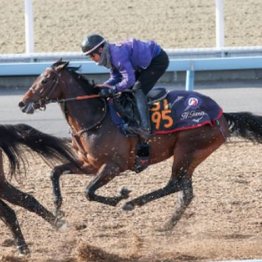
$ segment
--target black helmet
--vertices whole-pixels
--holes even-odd
[[[83,41],[81,45],[82,50],[85,55],[88,55],[94,51],[106,41],[101,35],[96,34],[92,34],[92,35],[87,36]]]

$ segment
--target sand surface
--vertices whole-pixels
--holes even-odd
[[[126,201],[121,202],[117,207],[110,207],[97,203],[86,201],[84,194],[85,187],[92,178],[80,176],[63,176],[62,181],[62,191],[64,198],[63,209],[68,226],[65,232],[57,232],[47,223],[35,215],[28,212],[21,208],[15,207],[23,232],[32,252],[31,257],[27,257],[20,260],[14,246],[5,246],[11,239],[10,234],[1,222],[0,230],[1,234],[0,243],[0,261],[46,261],[52,262],[65,261],[90,261],[94,262],[107,261],[146,261],[150,262],[163,261],[212,261],[226,259],[262,258],[262,179],[261,175],[262,157],[262,146],[239,142],[225,144],[196,169],[193,180],[195,198],[181,220],[171,232],[158,232],[171,216],[174,211],[177,195],[171,195],[126,213],[121,208]],[[144,194],[165,185],[169,179],[172,161],[169,160],[150,167],[145,171],[139,174],[127,172],[122,176],[115,179],[105,187],[98,192],[101,194],[114,196],[123,185],[131,190],[131,198]],[[37,158],[29,158],[31,164],[27,178],[19,188],[32,194],[51,210],[53,209],[51,187],[49,176],[50,169]]]

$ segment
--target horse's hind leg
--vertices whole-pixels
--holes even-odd
[[[183,142],[184,139],[178,138],[176,144],[179,144],[174,149],[174,161],[173,165],[171,178],[165,187],[159,189],[144,195],[138,197],[126,203],[123,207],[123,209],[128,211],[133,209],[137,206],[142,206],[149,202],[180,191],[185,191],[185,205],[189,204],[193,197],[193,193],[191,176],[188,172],[192,157],[192,154],[191,143],[186,141]]]
[[[179,163],[176,161],[174,161],[172,171],[172,176],[168,184],[177,184],[180,189],[178,193],[178,197],[175,211],[171,218],[165,225],[162,229],[165,230],[171,230],[176,224],[180,219],[191,202],[193,198],[192,174],[193,171],[190,168],[189,164],[188,159],[183,163],[183,162]],[[188,164],[184,165],[186,162],[188,162]]]
[[[21,254],[27,254],[30,252],[24,238],[17,219],[15,212],[5,203],[0,199],[0,218],[7,226],[11,232],[15,241],[15,243],[18,249]]]
[[[179,220],[188,206],[191,202],[193,198],[192,175],[195,168],[214,151],[222,144],[224,143],[225,139],[221,133],[219,128],[209,127],[202,127],[202,129],[198,128],[187,132],[181,132],[177,137],[176,146],[174,149],[174,160],[171,177],[168,183],[165,187],[141,196],[126,203],[123,208],[126,210],[131,210],[136,206],[141,206],[154,200],[173,193],[181,191],[179,200],[177,204],[176,209],[171,219],[166,226],[166,229],[171,229]]]
[[[225,138],[218,128],[217,129],[213,128],[208,132],[203,132],[203,137],[202,134],[194,136],[194,145],[188,139],[186,144],[180,143],[180,146],[175,149],[174,160],[171,179],[169,183],[175,182],[179,179],[181,190],[179,193],[177,202],[176,209],[170,220],[168,221],[164,227],[165,230],[169,230],[173,228],[180,219],[188,206],[191,202],[193,198],[193,189],[191,179],[195,168],[225,142]],[[187,150],[182,155],[183,150]]]
[[[185,200],[187,200],[184,204],[189,204],[193,197],[193,193],[191,176],[188,174],[188,170],[187,166],[188,161],[186,161],[183,166],[182,163],[178,165],[178,169],[177,171],[177,166],[175,162],[173,166],[172,176],[170,180],[167,185],[163,188],[154,191],[144,195],[138,197],[126,203],[123,207],[123,209],[128,211],[134,209],[136,205],[137,206],[142,206],[149,202],[163,197],[182,190],[185,191]],[[177,162],[178,158],[176,158]]]

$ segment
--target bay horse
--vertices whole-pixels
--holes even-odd
[[[0,125],[0,218],[10,230],[12,234],[18,250],[21,254],[29,254],[29,249],[25,240],[17,219],[15,211],[4,202],[6,201],[12,204],[20,206],[36,214],[41,217],[53,226],[54,228],[58,229],[65,223],[63,221],[49,211],[42,205],[31,195],[21,191],[12,185],[5,176],[4,167],[3,155],[5,155],[9,166],[9,173],[10,177],[19,175],[20,171],[26,172],[28,165],[26,149],[32,154],[36,154],[42,157],[48,164],[53,166],[58,161],[64,163],[69,161],[77,165],[76,160],[68,144],[65,140],[43,133],[28,125],[22,124],[15,125]]]
[[[64,174],[83,174],[95,176],[86,188],[85,193],[87,199],[91,201],[97,201],[104,204],[115,206],[122,200],[128,198],[130,191],[126,189],[121,190],[119,194],[111,197],[96,194],[96,190],[104,186],[115,177],[127,170],[134,170],[136,155],[136,146],[140,139],[136,136],[126,136],[112,119],[112,112],[110,105],[110,99],[101,96],[98,88],[75,70],[69,66],[69,62],[59,60],[49,67],[45,69],[41,75],[37,77],[30,88],[22,97],[19,106],[22,111],[29,114],[36,110],[45,108],[48,103],[53,102],[59,103],[72,133],[72,146],[77,153],[82,165],[81,171],[76,169],[70,162],[53,168],[51,176],[54,198],[54,203],[58,212],[62,204],[62,200],[59,179]],[[170,230],[176,224],[192,200],[193,196],[192,177],[195,168],[224,143],[230,135],[235,135],[254,142],[262,143],[262,117],[247,112],[231,113],[223,113],[219,106],[211,99],[196,92],[190,92],[190,97],[187,101],[187,106],[179,117],[187,120],[196,115],[194,128],[182,128],[172,132],[154,132],[148,142],[150,147],[150,165],[163,161],[173,156],[173,162],[171,176],[168,182],[164,187],[136,198],[127,202],[123,205],[123,210],[131,210],[138,206],[142,206],[149,202],[179,191],[179,200],[174,213],[164,228]],[[220,110],[214,119],[202,123],[198,122],[207,115],[201,111],[196,112],[192,111],[201,99],[206,99],[207,103],[202,105],[208,108],[211,104]],[[152,117],[152,124],[159,125],[159,116],[172,122],[172,118],[166,111],[162,111]],[[175,98],[172,105],[183,101],[183,97],[188,95],[186,91],[181,92],[176,95],[176,91],[169,91]]]

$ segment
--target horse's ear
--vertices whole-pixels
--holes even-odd
[[[69,61],[65,62],[66,61],[62,61],[62,59],[60,59],[57,64],[59,65],[56,67],[57,72],[58,71],[60,71],[67,67],[69,63]]]

